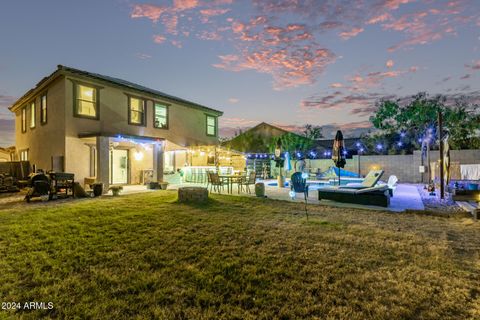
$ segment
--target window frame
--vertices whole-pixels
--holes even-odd
[[[31,129],[35,129],[36,127],[36,101],[34,100],[29,103],[30,117],[30,121],[29,128]]]
[[[40,124],[43,125],[47,124],[48,120],[48,101],[47,92],[44,92],[44,93],[40,95]],[[45,109],[45,117],[44,114],[43,109],[44,111]],[[45,100],[45,104],[44,102]]]
[[[147,108],[146,99],[143,98],[138,96],[130,95],[127,94],[127,106],[128,120],[128,124],[131,125],[146,127],[147,112]],[[132,113],[131,104],[131,99],[135,99],[139,100],[143,102],[143,111],[142,122],[140,123],[136,123],[131,121],[131,111]],[[134,110],[138,113],[139,111]]]
[[[206,128],[206,134],[207,136],[216,137],[218,133],[218,117],[210,114],[206,114],[206,118],[205,122]],[[209,134],[209,130],[208,132],[209,127],[208,120],[209,118],[213,118],[214,120],[214,134]]]
[[[26,105],[22,107],[21,112],[21,132],[24,133],[27,131],[27,107]]]
[[[97,86],[93,84],[72,80],[73,84],[73,113],[74,117],[95,120],[100,120],[100,90],[102,87]],[[79,90],[79,86],[82,86],[94,89],[95,103],[94,102],[95,110],[95,116],[83,115],[78,112],[78,101],[77,97]],[[92,101],[87,101],[90,102]]]
[[[169,113],[170,105],[162,102],[157,101],[153,101],[153,127],[157,129],[161,129],[168,130],[169,128]],[[158,126],[155,124],[156,120],[156,108],[157,104],[162,106],[165,107],[166,111],[166,125],[163,127]]]

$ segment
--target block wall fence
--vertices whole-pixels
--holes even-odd
[[[419,168],[422,162],[420,151],[416,151],[410,155],[366,155],[354,156],[350,159],[347,159],[345,170],[359,173],[363,176],[367,174],[370,170],[377,169],[381,169],[385,171],[383,180],[387,180],[390,175],[396,175],[401,182],[416,183],[429,182],[428,173],[420,173]],[[459,179],[459,166],[463,164],[480,164],[480,149],[474,150],[450,150],[451,166],[451,171],[452,179]],[[332,159],[317,159],[315,160],[306,160],[307,167],[312,171],[319,169],[323,172],[333,165]],[[439,150],[430,151],[430,161],[434,169],[439,160]],[[292,168],[295,168],[296,161],[292,161]],[[425,161],[424,166],[428,165]]]

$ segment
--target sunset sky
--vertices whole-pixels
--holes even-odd
[[[294,129],[306,123],[325,126],[324,133],[329,135],[340,127],[349,135],[355,135],[369,127],[368,118],[377,99],[386,96],[401,97],[423,91],[435,94],[480,96],[480,0],[269,0],[186,0],[138,2],[134,0],[90,0],[76,1],[54,0],[2,0],[0,6],[0,146],[13,145],[13,118],[7,107],[60,64],[124,79],[224,111],[220,123],[221,135],[231,135],[236,128],[250,127],[262,121]]]

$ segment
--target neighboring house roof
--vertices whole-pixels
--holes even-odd
[[[66,74],[76,75],[106,82],[114,85],[157,96],[161,98],[180,103],[186,106],[203,110],[214,113],[218,115],[223,115],[223,112],[218,110],[207,107],[172,95],[131,82],[117,78],[89,72],[61,65],[58,65],[58,69],[50,75],[42,79],[35,87],[30,90],[13,104],[9,109],[13,111],[16,106],[23,104],[24,100],[29,99],[31,94],[37,91],[41,88],[61,75]]]

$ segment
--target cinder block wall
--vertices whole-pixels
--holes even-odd
[[[418,171],[421,164],[421,151],[416,151],[411,155],[367,155],[355,156],[351,159],[347,159],[346,170],[359,173],[363,176],[367,174],[370,170],[377,169],[381,169],[385,171],[383,180],[387,180],[390,175],[396,175],[401,182],[417,183],[428,182],[428,173],[423,174]],[[454,162],[460,165],[465,164],[480,164],[480,150],[451,150],[450,154],[451,158],[451,162]],[[307,168],[314,172],[318,169],[323,172],[333,165],[332,159],[317,159],[315,160],[307,160],[306,163]],[[439,160],[439,150],[430,151],[430,162],[435,162]],[[296,161],[292,161],[292,168],[295,168]],[[427,162],[423,163],[426,167]]]

